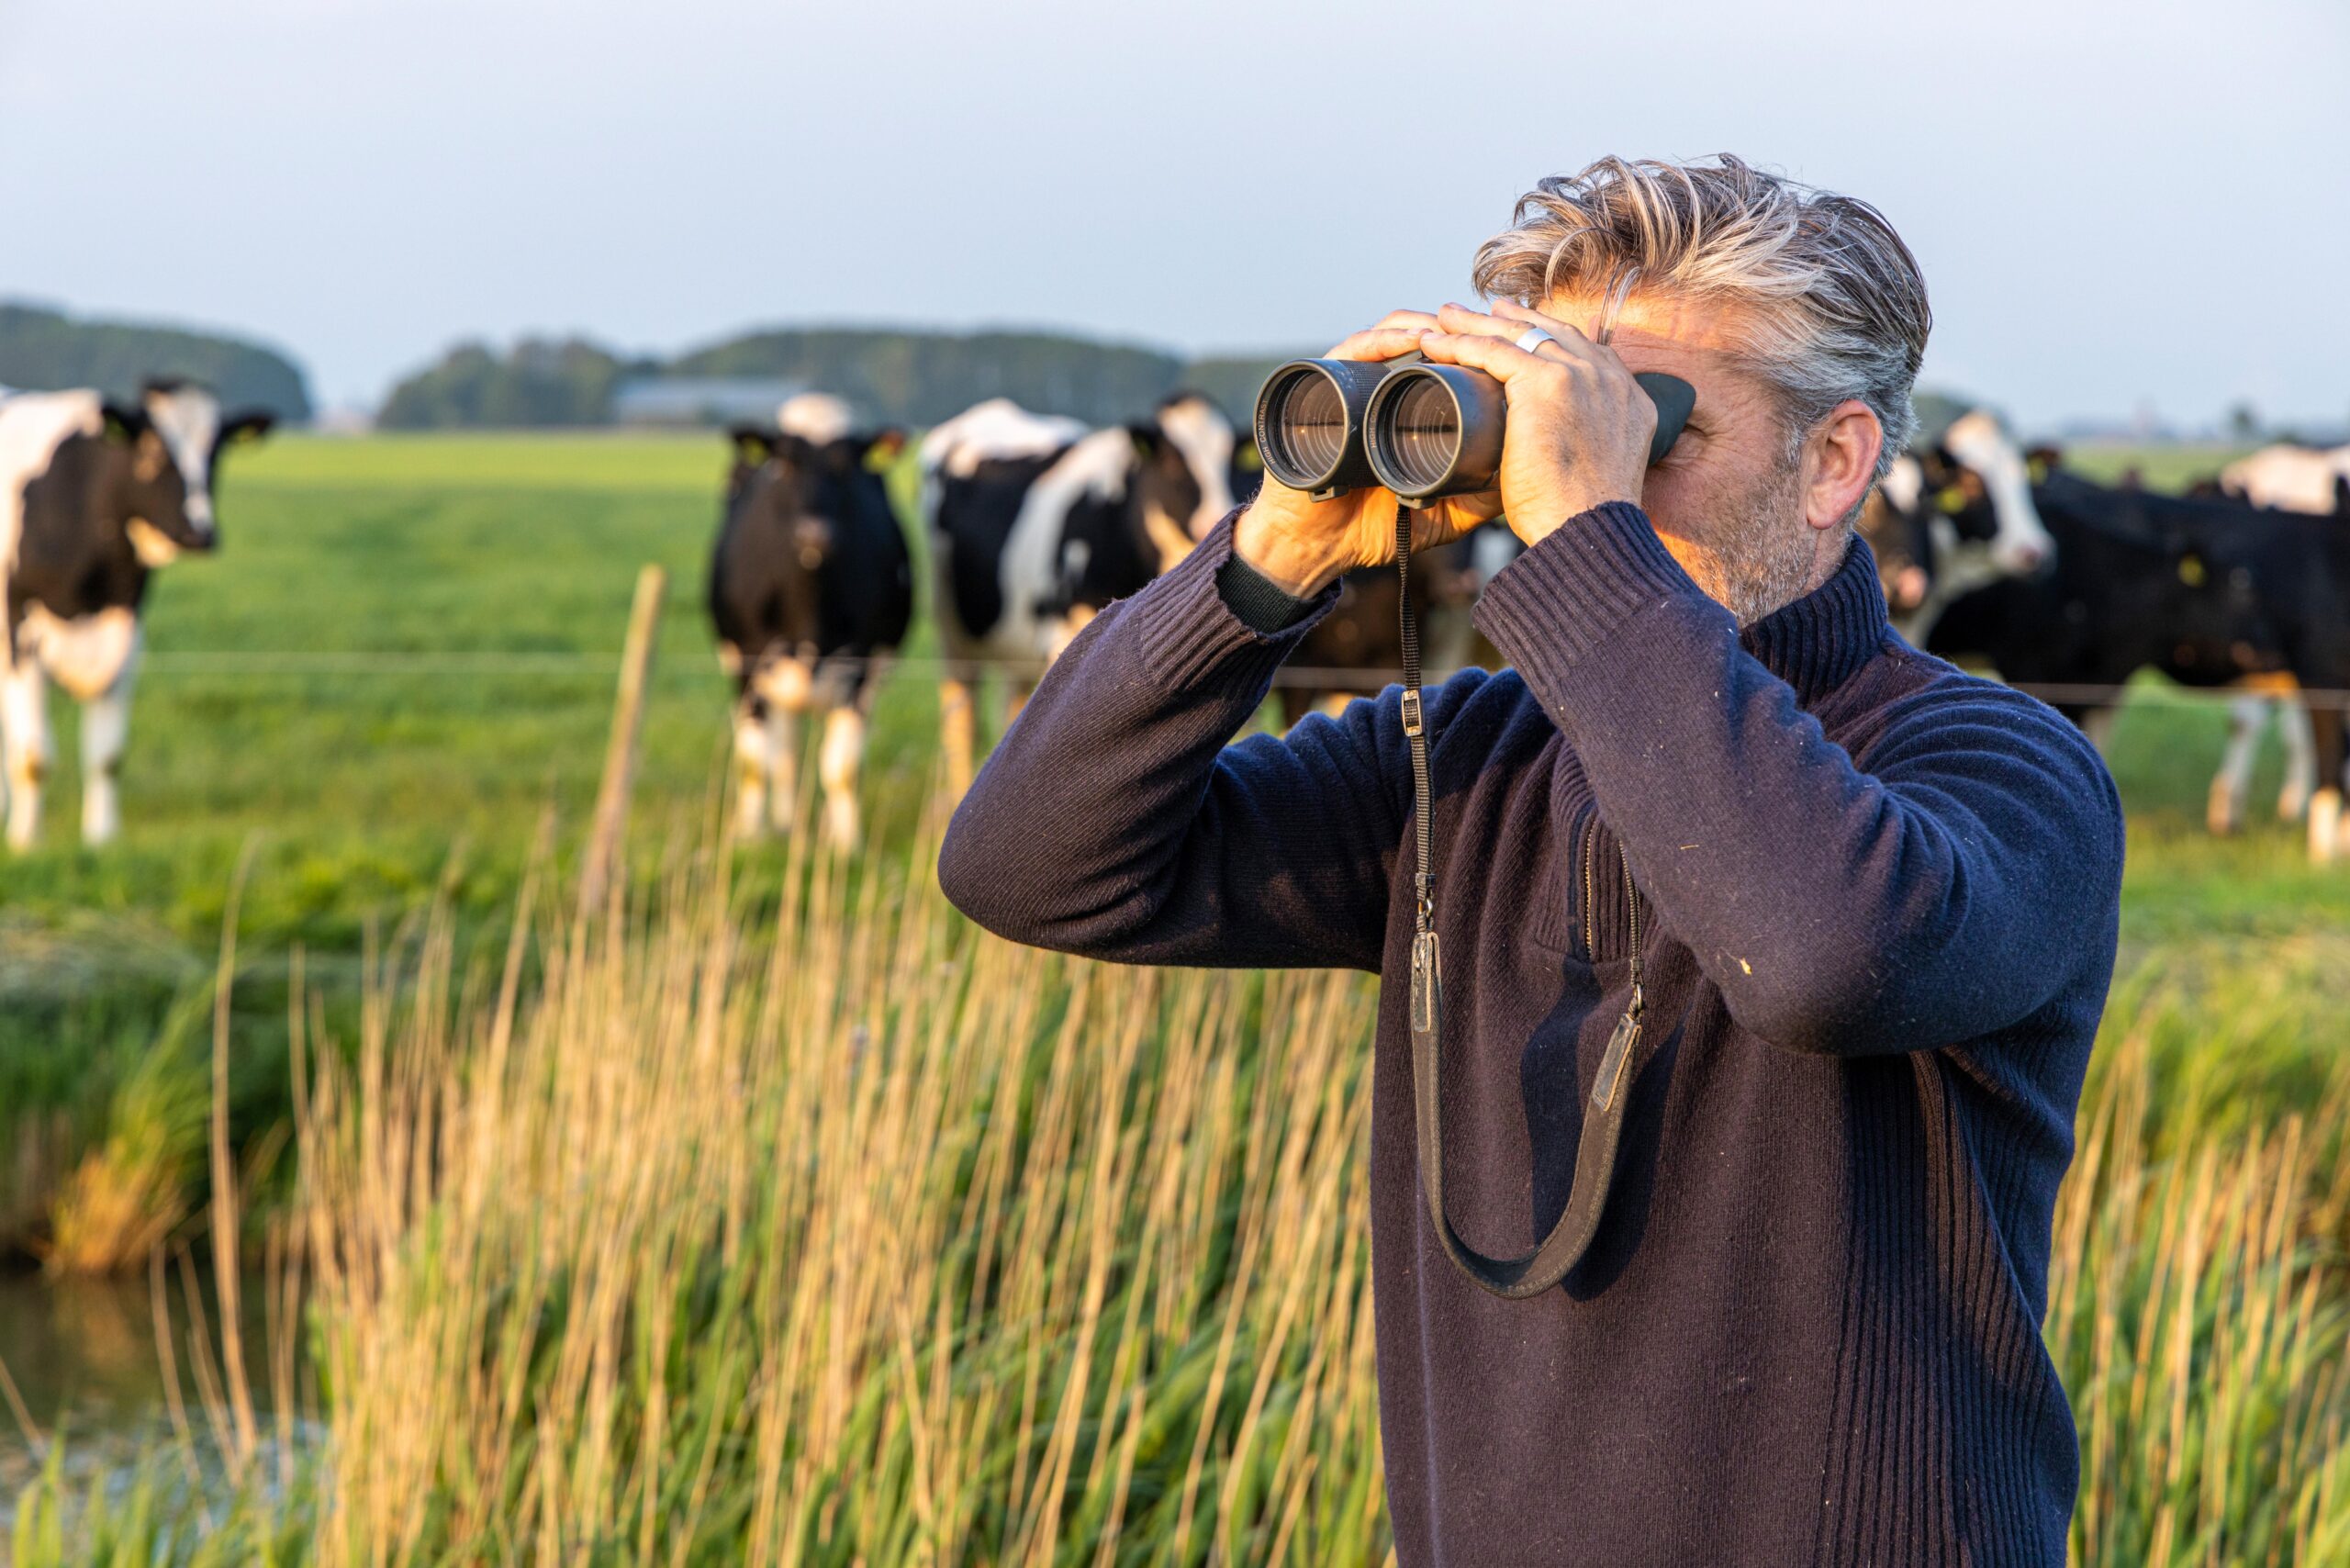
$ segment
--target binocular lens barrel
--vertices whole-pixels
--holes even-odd
[[[1415,378],[1383,408],[1379,439],[1372,449],[1387,459],[1386,465],[1400,489],[1416,491],[1440,484],[1457,452],[1460,420],[1446,387],[1432,378]]]
[[[1322,476],[1336,466],[1347,445],[1350,427],[1342,396],[1328,376],[1315,373],[1300,372],[1286,378],[1271,395],[1270,422],[1279,446],[1279,468],[1307,476]],[[1270,448],[1266,454],[1270,465],[1275,459]]]
[[[1379,482],[1403,498],[1411,499],[1490,488],[1498,467],[1506,414],[1506,396],[1499,381],[1482,372],[1456,366],[1422,364],[1393,370],[1371,399],[1365,431],[1366,456]]]
[[[1284,486],[1321,497],[1376,483],[1363,451],[1362,420],[1371,393],[1391,370],[1383,364],[1326,360],[1298,360],[1279,367],[1268,379],[1259,396],[1255,421],[1257,442],[1267,473]]]

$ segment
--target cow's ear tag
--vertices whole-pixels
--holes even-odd
[[[1254,441],[1242,442],[1236,453],[1235,460],[1238,467],[1247,472],[1262,472],[1264,465],[1262,454]]]
[[[867,446],[864,456],[864,466],[870,472],[880,474],[887,472],[904,450],[907,438],[903,431],[892,425],[877,434]]]
[[[1965,510],[1967,504],[1967,497],[1964,488],[1957,486],[1950,486],[1938,492],[1936,501],[1939,510],[1947,515],[1956,515]]]
[[[2032,484],[2044,483],[2050,475],[2051,466],[2047,459],[2041,457],[2034,457],[2028,460],[2027,466],[2029,478]]]
[[[2177,569],[2180,581],[2190,588],[2200,588],[2207,579],[2206,566],[2199,555],[2190,554],[2181,558]]]

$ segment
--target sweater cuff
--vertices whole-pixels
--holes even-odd
[[[1276,634],[1301,621],[1315,609],[1315,599],[1292,595],[1236,553],[1229,554],[1216,575],[1217,587],[1226,607],[1260,636]]]
[[[1183,559],[1128,601],[1127,614],[1133,617],[1144,658],[1154,675],[1171,684],[1239,692],[1252,690],[1260,700],[1280,664],[1305,632],[1337,600],[1336,584],[1303,605],[1304,614],[1273,633],[1261,632],[1239,616],[1218,586],[1227,562],[1238,562],[1232,550],[1233,527],[1241,509],[1237,509],[1218,523]]]
[[[1575,517],[1520,554],[1487,585],[1474,610],[1474,621],[1513,666],[1528,674],[1569,669],[1641,613],[1663,601],[1687,596],[1705,597],[1662,543],[1641,508],[1628,502],[1606,502]]]

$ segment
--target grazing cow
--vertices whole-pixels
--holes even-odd
[[[2223,467],[2218,480],[2223,493],[2255,505],[2317,515],[2342,514],[2345,509],[2345,497],[2350,497],[2350,444],[2326,451],[2279,443],[2266,447]]]
[[[738,684],[734,728],[738,825],[746,836],[790,824],[797,804],[798,720],[811,710],[825,714],[819,763],[827,837],[838,847],[851,847],[858,835],[857,782],[878,663],[899,647],[912,618],[913,591],[912,554],[876,465],[903,445],[901,432],[852,433],[846,409],[832,398],[803,397],[784,404],[776,431],[744,427],[732,431],[736,453],[711,567],[709,599],[722,666]]]
[[[1864,509],[1858,528],[1875,554],[1893,622],[1912,644],[1922,644],[1945,606],[2001,577],[2027,576],[2044,567],[2055,546],[2034,508],[2027,457],[1992,412],[1977,409],[1954,419],[1937,437],[1896,459]]]
[[[94,846],[113,840],[121,825],[117,778],[124,750],[142,636],[140,615],[151,572],[184,553],[209,553],[218,543],[213,487],[218,454],[229,445],[266,432],[272,416],[250,411],[225,418],[213,393],[189,382],[156,380],[133,403],[116,403],[91,390],[14,394],[0,401],[0,581],[5,581],[6,638],[0,644],[0,749],[5,749],[8,792],[7,842],[17,851],[30,848],[38,835],[42,782],[50,759],[46,686],[52,679],[83,705],[84,839]]]
[[[934,429],[923,444],[923,505],[936,550],[938,619],[947,662],[940,709],[952,789],[968,789],[973,764],[976,685],[983,662],[1007,662],[1032,672],[1051,661],[1102,606],[1134,593],[1181,558],[1232,506],[1233,427],[1210,400],[1192,392],[1167,398],[1147,422],[1089,431],[1070,421],[1030,414],[1002,398],[984,403]]]
[[[2243,803],[2261,739],[2273,710],[2288,753],[2277,809],[2280,820],[2296,820],[2305,811],[2317,781],[2308,712],[2301,704],[2276,697],[2246,694],[2230,704],[2230,737],[2227,751],[2210,790],[2206,823],[2213,834],[2231,834],[2240,825]],[[2330,452],[2275,444],[2227,465],[2216,479],[2198,486],[2190,493],[2237,499],[2254,506],[2332,517],[2350,525],[2350,445]]]
[[[2157,669],[2187,687],[2337,689],[2350,685],[2350,621],[2344,610],[2350,586],[2350,530],[2293,513],[2102,487],[2060,471],[2035,488],[2035,503],[2057,546],[2053,571],[1988,585],[1950,605],[1932,628],[1928,651],[1951,656],[1984,656],[2009,680],[2028,685],[2118,687],[2141,668]],[[2330,704],[2311,709],[2321,779],[2340,780],[2344,749],[2344,714]],[[2329,860],[2338,849],[2341,790],[2321,790],[2310,814],[2311,857]],[[2057,691],[2054,705],[2098,738],[2111,710],[2081,695]]]

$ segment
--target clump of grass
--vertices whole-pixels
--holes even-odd
[[[108,1274],[142,1267],[187,1215],[192,1178],[201,1166],[212,1095],[208,1067],[197,1046],[199,1026],[210,1015],[212,1002],[207,991],[189,991],[177,998],[155,1036],[112,1092],[106,1110],[105,1137],[71,1170],[50,1204],[48,1236],[39,1249],[46,1270],[56,1273]]]
[[[2279,950],[2261,968],[2245,969],[2239,954],[2164,955],[2122,986],[2081,1113],[2079,1149],[2056,1214],[2047,1338],[2079,1421],[2083,1470],[2071,1541],[2076,1562],[2133,1564],[2333,1562],[2350,1556],[2349,1259],[2344,1255],[2350,1169],[2339,1157],[2350,1126],[2350,1060],[2278,1028],[2280,1014],[2323,1002],[2327,991],[2293,985],[2297,969],[2331,968],[2341,954]]]
[[[429,942],[407,1005],[374,1011],[351,1058],[321,1052],[302,1110],[298,1239],[309,1266],[330,1438],[316,1531],[323,1562],[438,1559],[522,1551],[635,1562],[1202,1561],[1373,1562],[1384,1555],[1362,1207],[1370,992],[1348,978],[1169,975],[1102,969],[980,939],[937,896],[925,847],[901,867],[795,866],[771,939],[753,946],[735,917],[722,862],[680,870],[663,891],[661,919],[539,923],[544,978],[534,1000],[518,995],[532,928],[520,932],[498,1001],[453,1030],[446,939]]]

